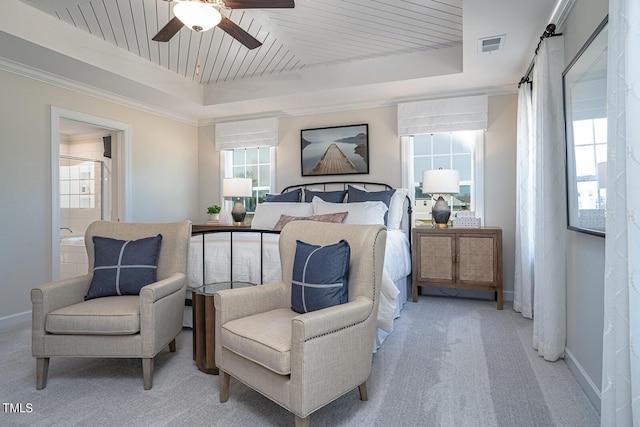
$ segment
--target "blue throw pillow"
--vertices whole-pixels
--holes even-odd
[[[300,202],[302,193],[302,191],[299,187],[298,189],[291,191],[279,194],[266,194],[266,202]]]
[[[321,199],[326,202],[338,203],[342,203],[347,192],[346,190],[330,191],[321,191],[305,190],[305,202],[312,202],[313,197],[317,196]]]
[[[298,240],[294,260],[291,296],[291,309],[299,313],[305,313],[348,302],[348,271],[350,259],[350,246],[345,239],[335,244],[324,246],[312,245]]]
[[[155,282],[157,278],[157,267],[162,237],[159,233],[156,237],[143,238],[138,240],[127,241],[97,236],[93,236],[95,253],[93,277],[87,294],[84,299],[87,300],[99,297],[121,295],[138,295],[142,287]]]
[[[361,190],[349,185],[348,188],[348,202],[383,201],[389,210],[391,199],[396,190],[395,189],[391,189],[383,191],[367,191]],[[388,209],[384,216],[384,222],[387,226],[388,218]]]

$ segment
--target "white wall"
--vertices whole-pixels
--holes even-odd
[[[515,261],[515,229],[516,207],[516,137],[517,95],[510,95],[489,97],[488,126],[486,134],[485,147],[484,189],[485,193],[485,224],[489,226],[498,226],[502,228],[503,237],[503,295],[506,300],[513,300]]]
[[[2,293],[0,300],[0,325],[11,323],[13,316],[31,310],[29,289],[52,280],[51,234],[50,105],[130,124],[132,128],[131,183],[131,217],[133,221],[168,221],[190,219],[196,215],[198,186],[198,136],[196,127],[161,117],[7,72],[0,71],[0,170],[0,198],[2,205],[0,213],[0,286]]]
[[[276,150],[277,165],[276,178],[276,190],[295,184],[319,181],[359,180],[386,183],[399,188],[402,184],[401,145],[397,134],[397,107],[392,106],[279,118],[279,143]],[[485,143],[485,209],[486,225],[503,227],[503,254],[505,298],[512,299],[515,243],[515,189],[516,145],[516,116],[517,98],[515,94],[489,97],[489,121]],[[369,150],[370,174],[315,177],[301,177],[300,134],[301,129],[357,124],[369,124]],[[205,208],[213,201],[219,200],[219,157],[214,147],[214,126],[200,128],[199,135],[200,189],[199,214],[202,221],[206,220]],[[483,292],[479,295],[484,298],[491,297],[491,293]]]
[[[279,144],[276,151],[277,163],[277,174],[276,178],[278,191],[287,186],[300,183],[322,181],[357,180],[386,183],[398,188],[402,183],[402,176],[400,160],[401,148],[399,139],[397,135],[397,111],[395,106],[336,112],[312,115],[281,118],[279,122]],[[300,151],[300,131],[304,129],[346,125],[368,124],[369,140],[369,174],[313,177],[302,177]]]
[[[602,374],[602,341],[604,322],[604,304],[603,300],[604,276],[605,239],[573,231],[567,231],[567,355],[566,359],[571,370],[594,405],[599,411]],[[568,65],[608,12],[608,0],[581,0],[576,2],[562,30],[565,42],[565,65]]]
[[[199,180],[198,191],[199,195],[197,217],[198,221],[193,223],[205,223],[207,219],[206,207],[216,204],[221,206],[220,181],[220,167],[219,154],[215,149],[215,126],[205,126],[198,129],[198,148],[199,152],[198,159]]]

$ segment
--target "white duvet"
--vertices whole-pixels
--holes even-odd
[[[188,267],[188,285],[192,288],[200,286],[204,283],[209,283],[229,281],[265,284],[281,280],[278,240],[280,234],[252,232],[235,232],[230,241],[230,233],[223,232],[192,236],[191,240]],[[388,230],[384,264],[384,268],[378,316],[378,328],[388,332],[392,331],[394,315],[400,292],[394,283],[410,274],[411,264],[408,238],[405,232],[400,230]],[[204,263],[203,260],[203,235],[204,239]],[[205,280],[203,281],[203,266]]]

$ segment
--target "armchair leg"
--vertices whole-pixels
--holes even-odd
[[[222,370],[219,370],[219,399],[221,403],[227,402],[229,395],[230,375]]]
[[[367,401],[368,400],[368,396],[367,391],[366,382],[365,382],[358,386],[361,400],[363,401]]]
[[[152,387],[153,382],[153,378],[154,358],[144,358],[140,360],[142,360],[143,374],[144,389],[149,391]]]
[[[174,338],[169,344],[169,351],[172,352],[176,352],[176,342]]]
[[[295,427],[310,427],[310,415],[307,415],[309,416],[303,418],[296,415],[295,416]]]
[[[47,384],[48,370],[50,358],[36,358],[36,382],[37,382],[36,386],[37,390],[41,390],[45,388]]]

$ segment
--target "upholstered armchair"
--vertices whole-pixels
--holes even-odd
[[[152,389],[153,357],[168,345],[171,352],[176,351],[175,338],[182,330],[186,276],[186,268],[191,226],[190,221],[159,224],[98,221],[91,224],[85,234],[85,244],[88,255],[89,274],[39,286],[31,290],[32,310],[32,354],[36,358],[37,376],[37,389],[46,388],[49,361],[52,357],[142,358],[144,390]],[[141,288],[139,294],[103,296],[85,300],[93,278],[96,251],[93,236],[110,238],[102,241],[133,241],[153,237],[159,234],[163,237],[155,253],[157,262],[156,281]]]
[[[215,296],[215,355],[220,374],[220,402],[226,402],[229,396],[230,377],[234,377],[293,413],[297,426],[309,425],[310,414],[358,386],[361,400],[367,400],[366,382],[371,369],[386,239],[386,229],[379,225],[352,225],[302,221],[295,221],[286,225],[282,231],[279,242],[282,273],[282,282],[252,287],[219,291]],[[297,241],[323,246],[336,243],[343,239],[350,245],[350,261],[348,269],[348,302],[301,314],[291,310],[291,290]]]

